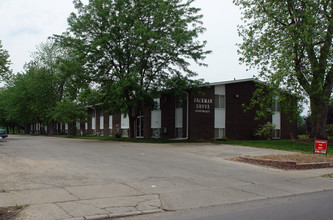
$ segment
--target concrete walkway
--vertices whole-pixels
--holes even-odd
[[[154,213],[164,211],[172,211],[220,205],[292,195],[329,190],[333,190],[333,180],[328,178],[319,177],[320,174],[333,173],[333,169],[322,169],[318,170],[298,171],[283,171],[283,177],[280,181],[270,182],[268,185],[265,179],[265,174],[258,175],[257,181],[239,182],[229,183],[225,182],[220,183],[221,186],[208,187],[200,184],[187,182],[183,180],[178,179],[171,181],[155,181],[156,185],[148,186],[142,183],[83,186],[34,190],[13,191],[6,193],[1,193],[0,207],[14,206],[18,204],[29,204],[17,217],[17,219],[45,220],[68,219],[74,220],[97,219],[105,219],[110,218]],[[289,181],[283,180],[289,176]]]
[[[91,186],[71,187],[35,190],[15,191],[1,194],[0,207],[13,206],[17,204],[29,204],[17,217],[17,219],[53,220],[58,219],[101,219],[105,218],[153,213],[161,211],[161,202],[158,194],[153,194],[147,195],[141,192],[123,184],[112,184],[100,186]]]
[[[73,220],[100,219],[190,209],[228,204],[314,192],[329,190],[333,190],[333,178],[319,177],[323,174],[333,173],[333,169],[323,169],[296,171],[286,171],[230,161],[224,159],[240,155],[285,154],[287,152],[265,149],[205,144],[151,145],[127,143],[94,142],[48,138],[32,139],[26,137],[18,138],[4,144],[0,142],[0,189],[7,189],[0,193],[0,207],[5,207],[19,205],[27,205],[16,218],[20,220],[48,220],[69,219]]]

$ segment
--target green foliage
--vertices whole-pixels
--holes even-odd
[[[333,124],[328,124],[326,129],[328,130],[326,131],[328,136],[331,136],[332,138],[333,134]]]
[[[267,122],[266,124],[262,125],[257,129],[255,130],[254,135],[255,136],[263,139],[268,140],[272,138],[272,134],[275,127],[276,126],[271,123],[272,122]]]
[[[326,174],[320,176],[322,177],[329,178],[333,178],[333,173],[329,174]]]
[[[104,94],[104,104],[109,112],[117,112],[121,111],[128,114],[132,118],[133,110],[152,102],[152,98],[162,89],[168,88],[170,79],[177,79],[181,81],[188,80],[197,74],[189,69],[189,60],[193,60],[200,65],[205,65],[202,61],[209,52],[204,50],[205,42],[201,42],[196,38],[205,30],[202,26],[201,16],[198,9],[191,6],[193,0],[92,0],[86,5],[79,0],[73,2],[78,13],[72,13],[68,19],[69,27],[68,31],[61,36],[54,36],[59,42],[74,49],[84,62],[84,66],[90,78],[100,85],[102,94]]]
[[[66,123],[71,124],[77,121],[84,121],[84,120],[87,116],[87,112],[85,106],[76,103],[72,101],[67,99],[63,99],[61,102],[57,102],[56,106],[54,110],[53,119],[58,122]]]
[[[7,86],[4,90],[0,92],[0,122],[5,125],[15,125],[21,127],[25,127],[30,124],[38,122],[48,126],[52,125],[55,119],[60,119],[65,122],[73,120],[74,115],[82,115],[78,103],[78,93],[88,87],[88,83],[81,65],[76,56],[68,48],[64,48],[52,41],[41,44],[33,55],[33,60],[25,65],[25,73],[19,73],[7,82]],[[65,119],[65,112],[69,114]],[[65,109],[60,109],[62,107]]]
[[[10,63],[8,51],[3,49],[3,47],[1,41],[0,42],[0,82],[4,80],[8,80],[10,77],[11,76]]]
[[[17,204],[11,208],[15,209],[13,210],[19,210],[23,209],[26,205],[19,205]]]
[[[122,135],[121,131],[116,131],[115,134],[116,139],[117,138],[121,138],[122,136]]]
[[[327,113],[327,106],[331,93],[333,85],[333,49],[332,45],[333,29],[333,4],[329,1],[318,1],[302,0],[298,1],[252,0],[234,0],[234,4],[241,7],[244,24],[239,26],[239,33],[243,40],[239,47],[240,61],[245,63],[250,67],[259,69],[259,78],[265,81],[273,89],[282,89],[299,98],[308,98],[310,101],[312,125],[311,136],[319,138],[326,138],[325,132]]]
[[[223,144],[227,144],[239,146],[247,146],[259,148],[266,148],[273,149],[290,151],[306,153],[313,154],[314,146],[314,142],[309,142],[311,143],[305,142],[299,142],[284,140],[247,140],[241,141],[233,141],[223,142]],[[333,146],[332,144],[328,144],[328,155],[333,156]]]
[[[229,138],[225,136],[223,136],[222,139],[222,141],[229,141]]]
[[[87,89],[81,91],[78,96],[78,99],[81,104],[86,106],[90,105],[94,105],[99,104],[103,102],[103,97],[101,93],[97,90],[91,88],[87,88]]]
[[[306,135],[307,133],[306,122],[304,117],[301,117],[300,114],[297,118],[297,134],[300,135]]]

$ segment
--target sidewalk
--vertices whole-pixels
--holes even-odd
[[[103,219],[126,216],[154,213],[164,211],[172,211],[227,204],[306,193],[329,190],[333,190],[333,179],[320,177],[321,174],[329,173],[333,173],[333,168],[329,169],[323,169],[300,171],[284,171],[276,173],[278,180],[281,176],[281,181],[270,182],[265,180],[265,176],[257,177],[257,181],[252,182],[250,177],[243,176],[243,181],[228,182],[221,182],[219,186],[211,186],[203,180],[201,182],[195,181],[191,182],[180,178],[165,180],[154,181],[155,186],[147,183],[141,183],[121,184],[117,183],[105,185],[81,186],[35,190],[13,191],[6,193],[1,193],[0,207],[20,205],[30,205],[20,212],[16,219],[23,220],[29,219],[38,220],[49,220],[64,219],[68,220]],[[285,178],[290,179],[285,182]]]
[[[147,195],[141,192],[123,184],[109,184],[111,185],[93,186],[84,186],[48,189],[20,191],[12,191],[8,193],[1,193],[0,207],[15,206],[16,204],[23,205],[29,205],[24,210],[20,212],[16,219],[52,220],[59,219],[102,219],[106,218],[142,214],[153,213],[161,211],[161,204],[158,194],[153,194]]]

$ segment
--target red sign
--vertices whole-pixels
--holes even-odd
[[[315,144],[314,153],[323,154],[327,154],[327,141],[323,140],[315,140]]]

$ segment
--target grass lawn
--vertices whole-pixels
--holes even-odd
[[[109,141],[120,141],[127,142],[146,143],[191,143],[196,142],[195,140],[179,139],[168,139],[160,138],[156,139],[152,138],[135,138],[133,139],[125,137],[118,138],[110,136],[92,136],[66,135],[55,135],[55,137],[69,138],[88,139],[94,140]]]
[[[301,142],[297,142],[286,140],[233,140],[231,141],[216,141],[213,143],[224,144],[235,145],[262,148],[267,148],[281,150],[298,152],[312,154],[314,153],[314,143]],[[133,139],[125,137],[118,138],[109,136],[96,136],[64,135],[56,135],[53,137],[71,138],[86,139],[106,141],[121,141],[125,142],[148,143],[194,143],[199,141],[188,139],[190,140],[184,139],[167,139],[161,138],[155,139],[151,138],[145,139],[147,138],[135,138]],[[328,156],[333,156],[333,144],[328,144]]]
[[[306,153],[313,153],[314,149],[314,142],[312,143],[295,142],[287,140],[248,140],[246,141],[233,141],[219,142],[217,143],[225,144],[254,147],[261,148],[267,148],[281,150],[292,151]],[[328,154],[329,156],[333,156],[333,144],[328,144]]]

